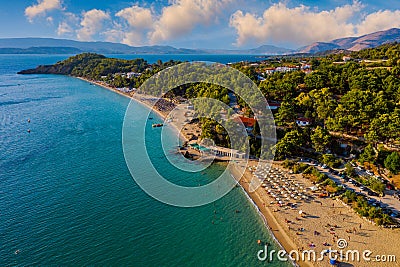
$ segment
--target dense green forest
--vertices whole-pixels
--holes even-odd
[[[167,82],[167,88],[171,90],[165,96],[171,98],[178,96],[189,98],[205,97],[218,99],[227,105],[230,101],[228,88],[235,88],[239,104],[247,116],[252,116],[252,111],[249,107],[249,101],[253,106],[258,104],[259,96],[254,95],[249,81],[255,82],[267,100],[281,103],[279,110],[274,114],[279,140],[274,149],[278,159],[312,152],[325,157],[327,162],[334,161],[329,155],[339,155],[345,152],[360,154],[361,159],[365,153],[364,148],[370,143],[375,154],[368,159],[375,163],[387,166],[395,173],[400,171],[400,166],[395,165],[398,153],[392,154],[378,147],[380,143],[394,147],[400,143],[400,44],[394,43],[370,49],[344,54],[334,54],[311,58],[291,57],[273,58],[261,61],[256,64],[245,62],[236,63],[231,66],[245,74],[251,80],[245,81],[231,79],[232,73],[222,72],[206,82],[195,82],[188,84],[181,84],[181,76],[161,71],[182,62],[169,61],[150,64],[142,59],[129,60],[109,58],[100,55],[88,53],[77,55],[50,66],[39,66],[35,69],[19,72],[24,74],[33,73],[50,73],[77,76],[105,82],[111,86],[137,88],[142,92],[157,95],[165,93],[158,85],[144,82],[157,73],[166,73],[163,82]],[[229,146],[229,139],[215,120],[203,119],[203,137],[214,138],[220,145]],[[277,72],[266,75],[264,69],[271,67],[308,64],[312,71],[307,73],[301,70],[286,72]],[[260,157],[261,143],[257,137],[261,131],[256,128],[250,136],[251,154]],[[353,138],[351,149],[356,151],[342,151],[339,138],[343,133]],[[298,127],[294,120],[299,117],[309,118],[312,123],[310,127]],[[131,72],[137,74],[130,78],[125,74]],[[350,60],[342,61],[343,56],[349,56]],[[189,68],[185,65],[180,68]]]

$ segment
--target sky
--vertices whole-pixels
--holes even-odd
[[[0,38],[17,37],[45,37],[69,39],[84,41],[107,41],[127,44],[133,46],[156,45],[170,45],[176,47],[197,48],[234,49],[251,48],[266,44],[290,48],[296,48],[318,41],[327,41],[341,37],[356,36],[400,26],[400,0],[332,0],[328,1],[302,0],[180,0],[129,1],[107,0],[24,0],[8,1],[0,0]]]

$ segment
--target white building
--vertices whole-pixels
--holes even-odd
[[[297,118],[296,120],[296,124],[301,127],[307,126],[311,125],[311,120],[306,118]]]

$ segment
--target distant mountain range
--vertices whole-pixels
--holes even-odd
[[[275,55],[291,53],[294,50],[268,45],[264,45],[254,49],[238,50],[208,49],[195,49],[177,48],[170,46],[159,46],[161,45],[135,47],[117,43],[105,42],[81,42],[72,40],[45,38],[6,38],[4,39],[0,39],[0,54],[75,54],[85,52],[91,52],[105,54],[240,54]]]
[[[331,50],[341,50],[358,51],[363,49],[376,47],[385,43],[400,42],[400,29],[396,28],[394,28],[384,31],[380,31],[368,34],[358,37],[349,37],[337,39],[333,40],[329,42],[317,42],[307,46],[301,48],[296,51],[299,53],[308,53],[312,54],[326,51]]]
[[[123,44],[107,42],[83,42],[64,39],[42,38],[8,38],[0,39],[0,54],[76,54],[84,52],[91,52],[105,54],[242,54],[265,55],[283,55],[300,53],[305,54],[313,54],[333,50],[343,50],[358,51],[362,49],[375,47],[390,42],[400,42],[400,29],[393,28],[385,31],[381,31],[357,37],[350,37],[338,39],[328,42],[317,42],[307,46],[295,50],[269,45],[263,45],[257,48],[240,50],[212,49],[195,49],[177,48],[170,46],[145,46],[135,47]]]

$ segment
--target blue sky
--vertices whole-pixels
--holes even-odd
[[[90,0],[27,0],[7,1],[1,0],[0,19],[0,37],[48,37],[72,39],[86,41],[108,41],[125,43],[133,46],[150,45],[171,45],[176,47],[199,48],[247,48],[268,44],[293,48],[319,41],[324,41],[347,36],[357,36],[368,33],[400,26],[400,1],[396,0],[377,1],[347,0],[316,1],[284,0],[280,1],[266,0],[260,1],[250,0],[179,0],[130,1]]]

